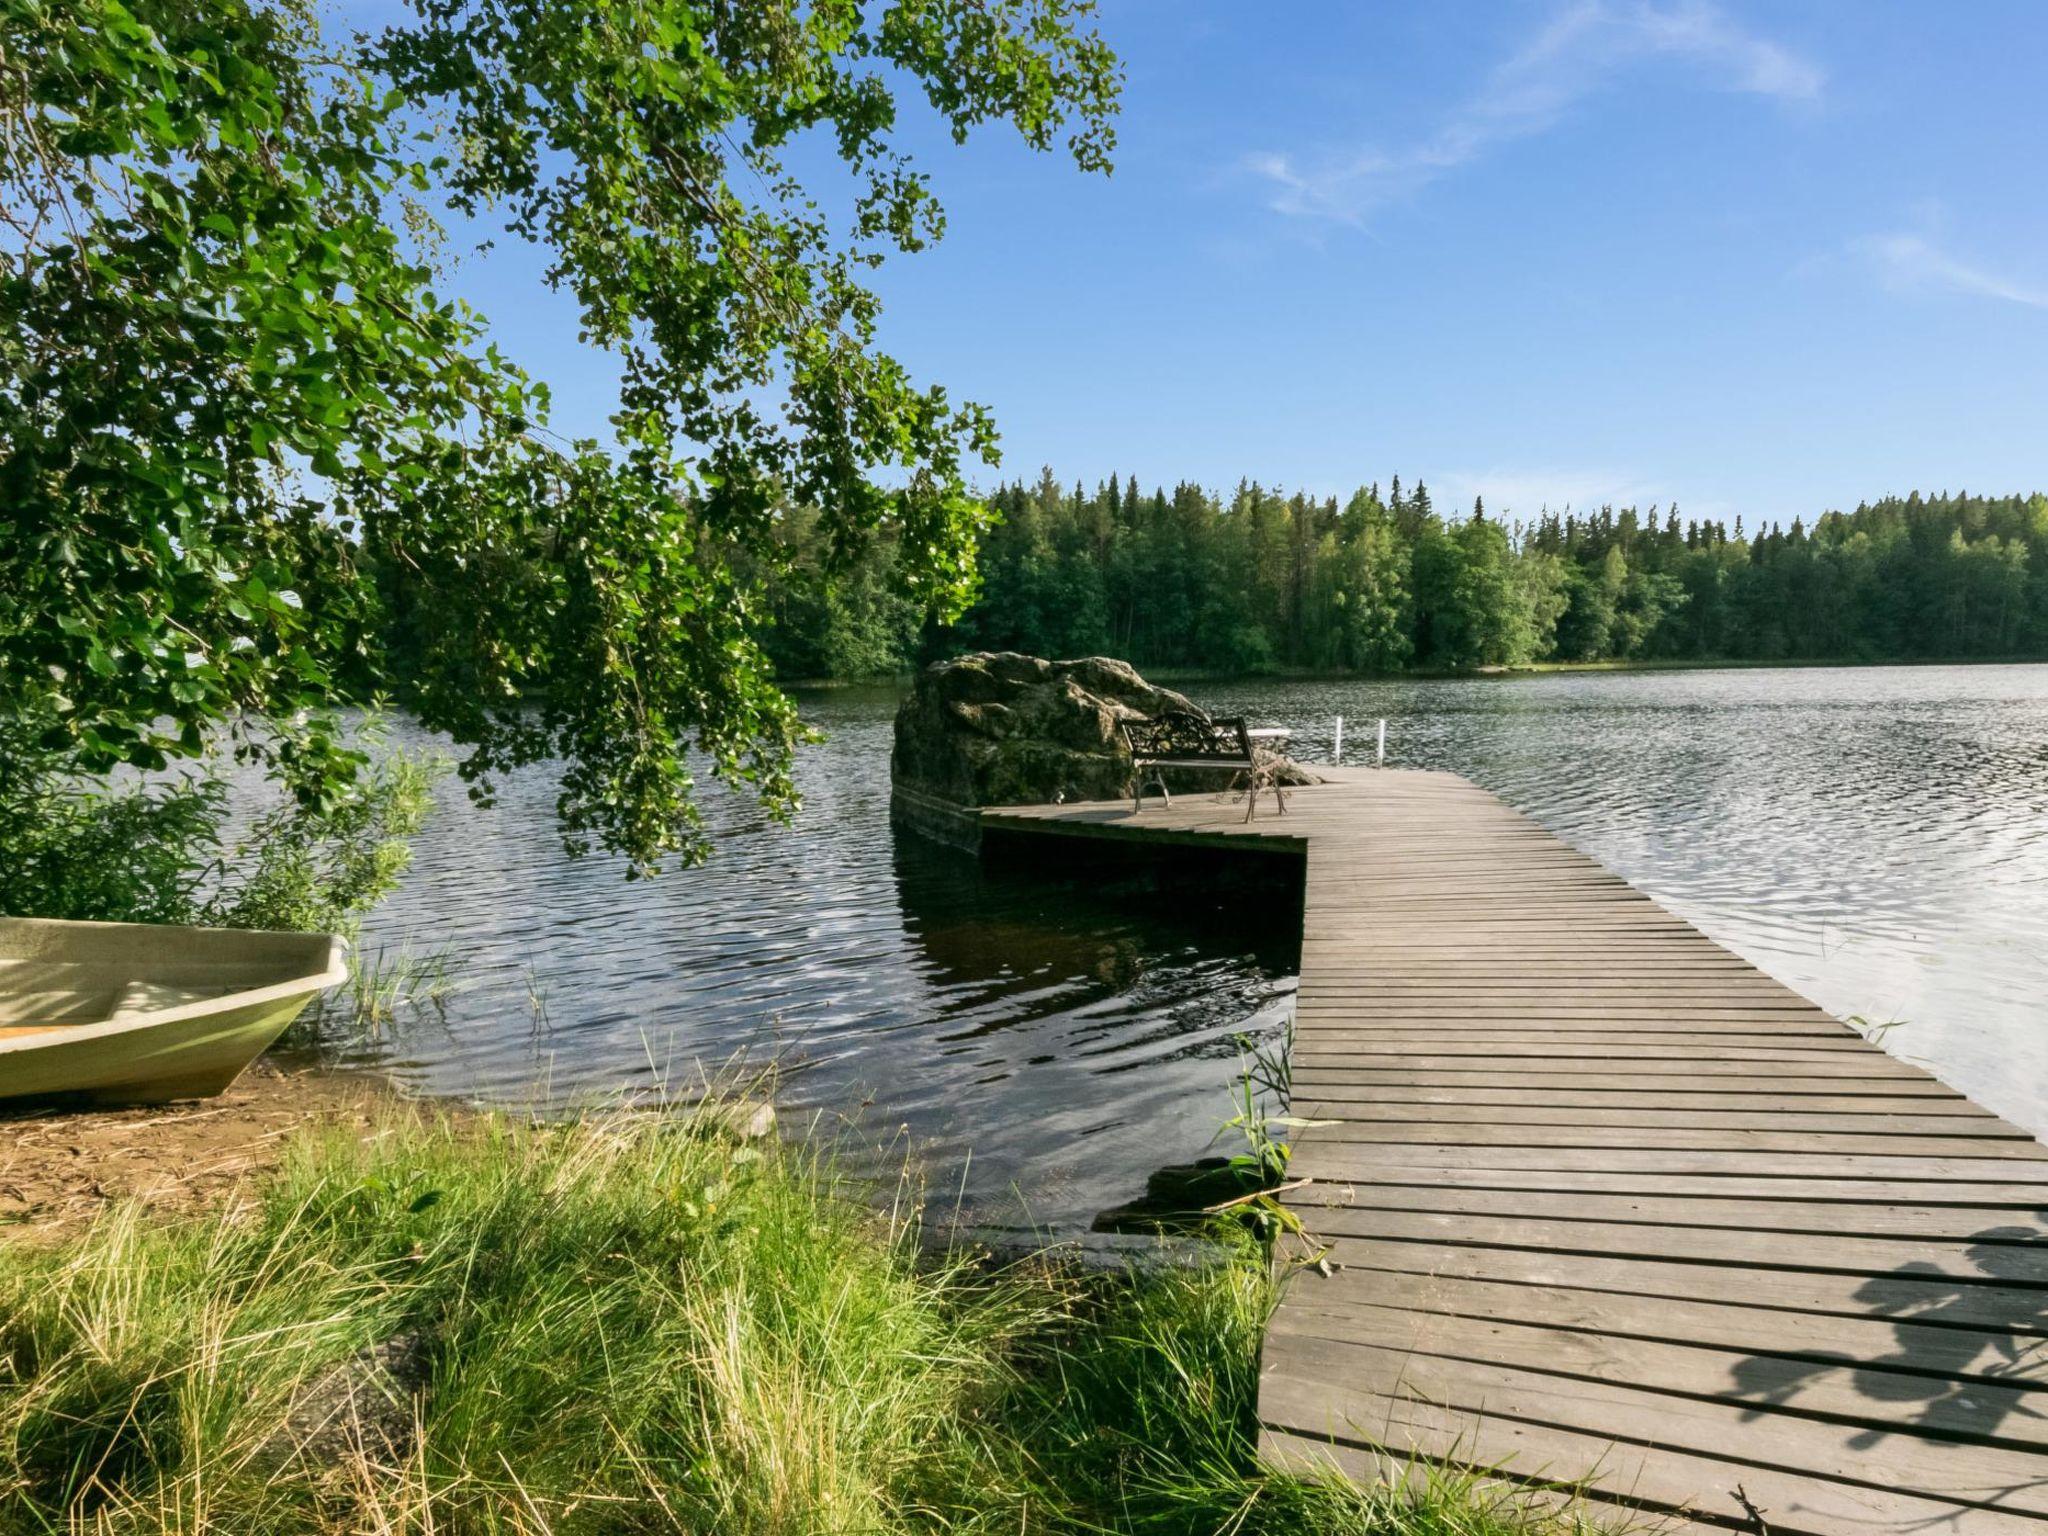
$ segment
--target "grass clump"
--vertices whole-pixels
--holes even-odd
[[[407,941],[394,948],[382,944],[369,953],[357,952],[347,983],[334,993],[323,995],[298,1027],[315,1041],[337,1026],[346,1038],[377,1039],[407,1010],[440,1009],[460,987],[458,954],[453,944],[416,952]]]
[[[558,1126],[395,1114],[376,1137],[303,1140],[251,1209],[165,1224],[119,1208],[66,1248],[0,1251],[0,1529],[11,1532],[712,1533],[751,1536],[916,1532],[1362,1532],[1503,1535],[1519,1528],[1512,1514],[1450,1484],[1409,1497],[1260,1474],[1252,1457],[1257,1348],[1272,1294],[1258,1255],[1101,1276],[1050,1260],[1002,1269],[921,1253],[908,1200],[876,1209],[812,1151],[737,1143],[698,1119],[621,1113]]]

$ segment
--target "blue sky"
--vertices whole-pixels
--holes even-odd
[[[1492,511],[1674,500],[1691,515],[1783,519],[1906,489],[2048,490],[2048,117],[2037,109],[2048,9],[2034,1],[1933,4],[1859,0],[1517,0],[1465,5],[1105,0],[1102,26],[1128,67],[1116,173],[1094,178],[992,132],[957,150],[916,111],[907,119],[951,216],[945,242],[882,273],[885,342],[918,374],[994,407],[1004,438],[1003,478],[1052,464],[1064,478],[1264,482],[1338,495],[1367,480],[1426,478],[1442,506],[1483,492]],[[506,347],[556,387],[559,426],[598,432],[611,397],[609,364],[578,346],[571,308],[537,293],[533,254],[503,247],[465,263],[450,285],[485,310]]]

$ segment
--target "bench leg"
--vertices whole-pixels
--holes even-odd
[[[1262,760],[1242,775],[1246,779],[1248,804],[1245,820],[1248,824],[1252,819],[1259,793],[1262,788],[1270,789],[1279,815],[1286,815],[1285,795],[1278,774],[1278,763]]]

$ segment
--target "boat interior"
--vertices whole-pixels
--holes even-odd
[[[87,1024],[127,1021],[238,993],[319,975],[330,967],[328,936],[120,925],[45,924],[26,919],[0,919],[0,1041]]]

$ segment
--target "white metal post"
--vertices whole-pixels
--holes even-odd
[[[1376,760],[1376,766],[1384,768],[1386,737],[1386,721],[1383,717],[1378,720],[1378,736]]]
[[[1336,717],[1334,743],[1332,760],[1333,764],[1341,764],[1343,745],[1343,720],[1341,716]]]

